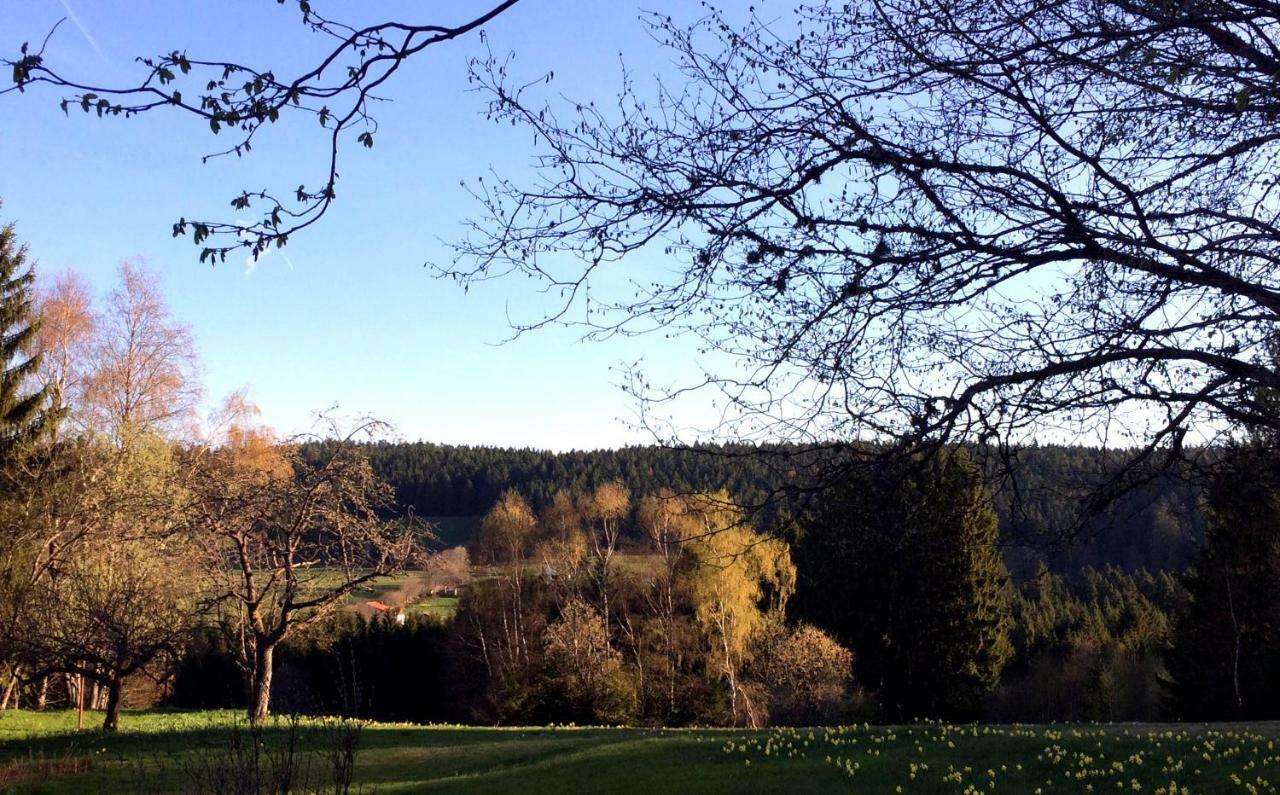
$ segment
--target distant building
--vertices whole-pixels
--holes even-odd
[[[406,622],[406,612],[403,606],[393,607],[377,600],[367,601],[366,605],[376,613],[391,613],[393,622],[398,626],[403,626]]]

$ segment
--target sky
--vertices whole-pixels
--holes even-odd
[[[217,159],[202,165],[200,157],[228,144],[197,118],[158,111],[127,120],[60,111],[61,92],[46,86],[0,96],[0,222],[13,223],[43,275],[76,268],[102,293],[111,287],[120,262],[140,260],[157,273],[175,316],[191,326],[199,345],[208,403],[246,386],[266,422],[285,435],[307,430],[317,412],[336,405],[346,415],[373,415],[393,423],[399,437],[448,443],[586,450],[654,440],[635,425],[637,404],[620,389],[621,366],[639,361],[662,383],[695,378],[700,364],[693,341],[658,336],[584,343],[572,329],[546,329],[510,341],[509,316],[532,318],[545,301],[523,280],[500,280],[464,294],[456,285],[433,278],[423,263],[450,261],[445,241],[462,236],[462,222],[480,209],[458,184],[493,170],[520,179],[531,175],[529,133],[485,121],[484,99],[466,85],[466,59],[483,53],[486,43],[474,36],[425,51],[393,78],[375,112],[381,128],[370,151],[349,142],[343,154],[337,202],[320,223],[254,264],[241,257],[213,267],[197,264],[197,248],[169,234],[177,217],[234,218],[228,201],[242,189],[289,191],[299,183],[317,184],[323,132],[316,124],[276,125],[245,160]],[[162,0],[0,0],[0,48],[13,57],[22,41],[40,42],[56,22],[66,18],[48,44],[46,59],[66,76],[124,85],[141,79],[136,57],[183,49],[193,58],[240,60],[288,74],[320,53],[324,42],[303,32],[296,4],[257,0],[178,3]],[[624,63],[638,77],[661,74],[670,62],[638,21],[640,7],[628,1],[525,0],[486,27],[487,46],[497,53],[514,51],[518,73],[532,77],[555,70],[554,91],[601,100],[615,95]],[[384,17],[457,23],[488,6],[473,0],[427,3],[405,1],[375,4]],[[349,19],[366,4],[312,0],[330,18]],[[676,422],[695,428],[714,415],[710,406],[694,407]],[[628,262],[637,274],[662,263]]]

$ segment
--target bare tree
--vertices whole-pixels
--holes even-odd
[[[322,51],[310,67],[301,68],[292,77],[280,74],[263,62],[252,64],[196,57],[181,49],[139,59],[140,81],[130,84],[106,85],[89,76],[70,76],[45,58],[46,47],[65,19],[49,30],[38,47],[24,41],[17,56],[0,60],[12,75],[12,84],[0,93],[23,92],[47,85],[65,92],[60,101],[64,113],[75,109],[101,117],[129,117],[166,110],[190,117],[215,136],[225,130],[232,139],[201,160],[226,156],[245,157],[279,119],[295,116],[318,119],[327,141],[327,154],[313,178],[286,192],[243,191],[231,201],[238,212],[256,205],[262,212],[258,220],[248,224],[232,221],[179,219],[173,226],[174,237],[190,233],[195,244],[201,248],[200,261],[222,261],[231,250],[247,249],[256,257],[270,246],[283,247],[290,236],[316,223],[335,201],[340,148],[353,142],[371,149],[378,126],[369,106],[403,66],[429,48],[475,32],[514,6],[518,0],[495,2],[457,24],[439,24],[423,21],[395,20],[371,24],[351,24],[325,17],[311,0],[295,0],[303,28],[322,41]]]
[[[92,293],[83,276],[77,271],[69,269],[53,277],[52,282],[41,286],[38,296],[41,324],[36,337],[36,345],[42,358],[36,377],[49,392],[54,406],[69,407],[79,404],[84,394],[90,358],[90,350],[96,327]]]
[[[611,481],[602,484],[583,498],[581,513],[591,527],[588,535],[589,547],[592,560],[591,574],[595,581],[607,636],[611,627],[609,598],[611,565],[618,546],[624,522],[631,509],[630,490],[620,481]]]
[[[164,433],[181,436],[190,428],[200,394],[195,343],[189,327],[174,320],[157,286],[157,276],[142,266],[125,262],[119,269],[120,284],[108,294],[106,307],[96,321],[96,332],[89,351],[89,370],[83,377],[84,385],[77,409],[85,426],[102,433],[119,443],[131,433]]]
[[[646,536],[661,563],[648,602],[649,611],[658,619],[661,629],[661,640],[668,715],[678,715],[677,692],[678,679],[684,663],[685,645],[682,641],[680,578],[686,566],[685,543],[700,534],[699,516],[689,510],[688,501],[668,489],[641,499],[637,511],[637,523]]]
[[[476,63],[475,78],[491,92],[493,118],[529,128],[540,145],[538,178],[530,184],[488,179],[474,189],[485,210],[445,273],[465,284],[514,272],[533,276],[564,299],[551,316],[530,318],[522,330],[554,321],[578,322],[593,336],[680,329],[743,365],[673,389],[651,389],[641,373],[632,386],[652,407],[696,387],[717,389],[738,412],[725,434],[763,433],[796,441],[893,440],[917,448],[953,439],[1010,444],[1045,437],[1140,447],[1139,462],[1180,450],[1189,430],[1206,439],[1228,422],[1280,427],[1280,417],[1252,399],[1259,388],[1280,386],[1280,375],[1265,352],[1280,322],[1280,282],[1276,190],[1280,150],[1280,5],[1269,2],[1078,0],[982,4],[910,0],[802,5],[790,16],[770,18],[715,12],[686,27],[663,13],[648,17],[654,35],[671,48],[686,84],[644,92],[627,78],[618,104],[581,100],[544,104],[500,56]],[[601,287],[599,276],[621,263],[632,263],[637,296]]]
[[[377,478],[355,442],[380,427],[377,422],[365,422],[345,434],[329,424],[323,438],[279,443],[265,430],[233,424],[219,446],[195,451],[189,463],[196,472],[192,543],[207,552],[203,564],[211,604],[217,605],[236,632],[250,693],[248,715],[255,723],[265,718],[269,710],[274,649],[291,634],[330,615],[358,587],[399,570],[419,552],[424,530],[412,522],[387,519],[393,505],[392,488]]]

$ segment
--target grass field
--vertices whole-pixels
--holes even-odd
[[[414,602],[409,605],[406,612],[411,615],[435,615],[447,619],[452,619],[457,610],[459,601],[458,597],[430,596]]]
[[[467,728],[372,724],[362,732],[356,780],[366,793],[471,792],[569,793],[580,792],[708,793],[712,792],[1021,793],[1135,792],[1154,793],[1274,793],[1280,780],[1280,727],[1274,724],[1206,726],[1183,725],[992,727],[926,725],[827,729],[720,730]],[[26,793],[136,792],[139,770],[150,770],[161,791],[184,792],[197,756],[216,757],[226,745],[228,727],[239,716],[223,712],[125,714],[118,736],[73,732],[73,713],[0,712],[0,790]]]

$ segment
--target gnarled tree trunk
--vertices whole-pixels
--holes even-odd
[[[107,693],[103,731],[108,732],[114,732],[118,730],[121,705],[122,679],[118,676],[112,678],[107,684]]]
[[[272,677],[273,656],[274,646],[265,644],[260,642],[254,656],[254,665],[251,674],[251,684],[248,708],[248,717],[251,722],[256,724],[266,719],[268,715]]]

